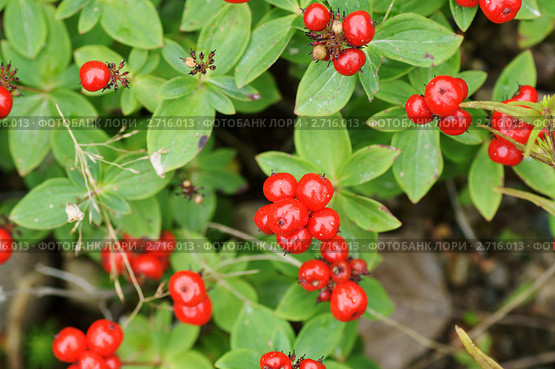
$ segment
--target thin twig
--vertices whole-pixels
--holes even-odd
[[[507,362],[500,365],[505,369],[522,369],[539,367],[545,365],[555,363],[555,351],[550,351],[552,352],[548,352],[536,355],[526,357]]]

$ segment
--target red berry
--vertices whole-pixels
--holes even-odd
[[[105,319],[101,319],[93,323],[89,328],[86,335],[88,349],[102,356],[108,356],[112,355],[116,352],[123,340],[123,332],[119,324]]]
[[[6,230],[2,228],[0,228],[0,264],[4,263],[10,258],[13,251],[13,240],[11,234]]]
[[[326,369],[326,368],[323,363],[310,359],[305,359],[301,361],[298,368],[301,369]]]
[[[349,262],[351,269],[353,275],[365,275],[369,274],[368,269],[367,262],[361,259],[351,259]]]
[[[0,119],[2,119],[8,116],[12,109],[13,105],[13,97],[10,91],[5,88],[6,87],[0,86]]]
[[[420,95],[415,94],[410,97],[407,101],[405,105],[405,109],[407,113],[408,118],[413,122],[417,124],[425,124],[431,122],[433,119],[433,115],[427,106],[424,97]]]
[[[273,351],[265,354],[261,357],[260,364],[260,369],[292,369],[291,359],[286,355],[280,352]]]
[[[331,19],[330,11],[323,5],[319,3],[314,3],[307,7],[304,11],[303,19],[304,21],[305,27],[312,31],[321,31],[326,28]]]
[[[309,211],[317,211],[323,209],[331,200],[334,193],[334,189],[332,183],[324,176],[313,173],[308,173],[301,178],[297,186],[296,196],[298,200],[305,204]]]
[[[425,100],[426,104],[432,113],[443,117],[455,113],[463,99],[463,92],[459,83],[455,78],[448,76],[438,76],[431,80],[426,87],[425,94]]]
[[[518,120],[508,115],[498,112],[493,112],[491,119],[491,123],[492,127],[507,136],[523,144],[527,144],[529,138],[532,130],[533,130],[533,126]]]
[[[337,72],[342,75],[347,76],[351,76],[355,74],[363,67],[366,62],[366,56],[362,50],[356,49],[348,49],[334,60],[334,66]]]
[[[59,332],[55,337],[52,344],[52,349],[54,354],[57,359],[63,362],[70,363],[77,361],[82,354],[87,350],[86,338],[84,333],[80,330],[72,327],[66,327]]]
[[[169,281],[169,289],[172,299],[178,304],[191,307],[192,306],[196,306],[204,300],[206,296],[206,289],[204,281],[199,274],[191,271],[178,271],[172,275]]]
[[[73,364],[71,365],[66,369],[79,369],[78,364]]]
[[[272,231],[278,235],[286,235],[307,225],[309,218],[309,212],[306,206],[296,199],[285,199],[277,201],[273,205],[273,212],[270,213],[269,218],[269,226]]]
[[[522,0],[479,0],[479,5],[483,12],[489,20],[495,23],[504,23],[514,19],[520,9],[522,5]]]
[[[330,269],[326,263],[320,260],[314,260],[305,261],[301,266],[298,274],[299,282],[304,289],[308,291],[313,291],[321,289],[327,286],[331,276],[330,273]]]
[[[461,88],[463,93],[463,97],[462,99],[463,101],[467,99],[469,91],[469,89],[467,83],[461,78],[455,78],[459,84]]]
[[[121,366],[121,362],[118,356],[116,355],[110,355],[112,356],[105,357],[104,360],[106,365],[106,369],[120,369],[122,365]]]
[[[81,83],[84,89],[88,91],[92,92],[100,90],[104,88],[108,85],[111,76],[110,71],[108,67],[105,63],[98,61],[89,61],[82,65],[79,72]]]
[[[490,143],[488,149],[488,153],[492,161],[508,166],[515,166],[521,163],[523,159],[523,154],[517,149],[515,145],[508,141],[504,139],[500,138],[494,138]]]
[[[158,280],[162,278],[164,271],[164,266],[161,260],[157,257],[152,254],[145,253],[137,256],[133,259],[131,265],[134,273],[140,277],[142,277],[153,280]]]
[[[474,7],[478,6],[478,0],[455,0],[458,5],[465,7]]]
[[[288,253],[295,254],[299,254],[303,253],[308,250],[312,242],[312,238],[313,238],[306,228],[302,228],[286,235],[277,235],[276,238],[279,245],[282,249]]]
[[[251,0],[223,0],[229,3],[231,3],[236,4],[249,2]]]
[[[363,315],[368,303],[367,296],[364,290],[357,284],[351,281],[341,283],[337,284],[332,293],[330,304],[330,308],[333,315],[338,321],[347,322],[357,319]]]
[[[183,305],[176,303],[174,305],[174,312],[177,319],[183,323],[187,324],[200,326],[204,325],[210,321],[212,314],[212,306],[210,298],[207,295],[204,300],[198,304],[191,307]]]
[[[159,258],[170,255],[175,249],[176,245],[176,240],[174,235],[169,231],[162,231],[159,240],[155,241],[147,241],[145,249],[147,253],[148,253]]]
[[[471,125],[472,121],[472,116],[466,111],[459,108],[456,112],[440,120],[439,125],[440,130],[446,134],[454,136],[463,134],[468,130]]]
[[[290,198],[294,198],[296,194],[297,182],[294,176],[288,173],[278,173],[272,175],[265,180],[263,187],[263,192],[265,196],[269,201],[274,202],[284,199]]]
[[[267,235],[271,235],[275,233],[270,229],[269,224],[269,217],[273,210],[272,209],[273,204],[269,204],[260,208],[256,213],[254,217],[254,222],[263,233]]]
[[[529,85],[519,86],[519,92],[513,96],[514,97],[510,100],[517,101],[525,101],[537,103],[538,101],[538,94],[537,90],[533,87]]]
[[[106,246],[101,252],[101,264],[108,273],[111,273],[113,269],[115,273],[119,275],[126,269],[124,258],[127,257],[128,261],[131,263],[134,257],[133,253],[126,251],[120,251],[115,249],[111,249],[110,246]]]
[[[315,238],[322,241],[330,240],[336,237],[338,231],[340,226],[340,218],[336,211],[330,208],[326,208],[312,213],[308,221],[307,228],[311,235]]]
[[[317,299],[318,304],[319,303],[322,302],[326,302],[330,300],[331,296],[331,291],[328,287],[325,288],[321,290]]]
[[[105,361],[100,355],[94,352],[90,351],[85,351],[80,357],[78,363],[78,369],[107,369]]]
[[[345,240],[341,236],[337,235],[334,239],[328,241],[322,242],[320,248],[321,254],[324,259],[330,263],[343,260],[347,260],[349,253],[349,247]]]
[[[340,283],[345,282],[349,280],[351,276],[351,268],[348,262],[344,260],[340,261],[338,261],[332,264],[330,268],[331,272],[331,277],[336,283]]]
[[[360,9],[348,15],[343,22],[343,28],[344,34],[350,44],[354,46],[364,46],[371,42],[375,34],[375,30],[374,23],[369,13]]]

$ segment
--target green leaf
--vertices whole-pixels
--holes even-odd
[[[238,88],[234,77],[228,76],[215,76],[208,81],[221,89],[223,93],[234,99],[247,102],[254,101],[260,99],[260,94],[256,89],[249,85]]]
[[[221,369],[236,369],[255,368],[260,365],[260,355],[253,350],[243,349],[226,352],[227,353],[215,362],[215,367]]]
[[[374,8],[376,12],[385,13],[390,6],[393,5],[391,10],[393,14],[412,12],[425,16],[427,16],[433,13],[437,10],[441,8],[445,2],[445,0],[429,0],[425,1],[417,0],[409,0],[397,1],[393,3],[391,0],[374,0]]]
[[[231,333],[231,350],[244,349],[249,349],[255,351],[260,356],[269,351],[281,348],[275,347],[272,341],[274,331],[279,328],[283,329],[287,336],[290,340],[294,337],[294,333],[289,323],[275,316],[273,312],[266,307],[247,303],[237,318]]]
[[[158,97],[158,93],[160,90],[161,86],[165,83],[165,79],[164,79],[150,75],[142,75],[136,77],[133,81],[133,87],[135,91],[136,96],[141,103],[145,108],[151,112],[155,111],[162,101],[162,99]]]
[[[211,294],[211,296],[213,307],[213,317],[216,324],[222,329],[227,332],[231,332],[236,320],[244,305],[244,302],[231,292],[228,289],[228,287],[221,284],[218,284]],[[250,300],[256,302],[257,298],[256,292],[252,286],[241,279],[236,278],[234,279],[228,279],[226,282],[234,289]]]
[[[158,92],[158,97],[162,99],[173,99],[177,98],[194,93],[195,89],[198,89],[199,85],[199,81],[194,78],[183,76],[179,76],[165,82],[160,88]]]
[[[130,201],[131,213],[127,215],[121,215],[115,214],[112,218],[115,224],[121,227],[124,232],[135,238],[140,238],[145,237],[149,239],[158,239],[161,231],[161,209],[156,197],[151,197],[144,200]]]
[[[64,22],[58,21],[54,18],[54,8],[50,6],[44,5],[43,7],[47,23],[48,33],[47,41],[44,47],[41,51],[37,59],[39,66],[39,71],[44,80],[49,80],[65,71],[71,60],[71,42],[66,28]]]
[[[352,194],[346,191],[340,191],[339,196],[338,205],[351,221],[364,230],[375,232],[384,232],[399,228],[402,223],[382,204],[372,199]]]
[[[23,56],[14,49],[7,40],[2,40],[1,43],[2,53],[4,60],[10,61],[12,65],[18,67],[17,77],[19,78],[19,82],[30,87],[43,88],[44,83],[39,73],[37,73],[39,66],[36,60],[29,59]],[[23,96],[18,98],[14,99],[13,103],[15,108],[17,102],[25,99],[30,96]],[[17,115],[12,110],[11,114],[13,117]]]
[[[4,30],[7,39],[12,47],[25,56],[34,59],[46,41],[47,35],[47,25],[42,8],[33,0],[11,0],[8,4],[5,10],[4,17]]]
[[[182,167],[195,157],[205,145],[211,133],[214,119],[214,111],[210,106],[202,93],[188,95],[172,100],[164,100],[153,115],[153,119],[159,119],[160,125],[149,128],[147,135],[147,143],[149,155],[160,153],[160,169],[166,172]],[[170,129],[172,122],[186,126],[176,129]]]
[[[487,78],[487,73],[483,71],[464,71],[460,73],[459,72],[458,77],[463,79],[467,83],[469,91],[468,96],[472,96],[485,82]]]
[[[369,118],[366,124],[374,129],[384,132],[393,132],[400,131],[412,126],[412,124],[408,118],[406,111],[403,107],[399,106],[395,106],[379,112]]]
[[[266,2],[271,4],[277,7],[293,12],[295,12],[299,10],[299,5],[297,1],[298,0],[266,0]]]
[[[312,62],[301,80],[297,93],[295,110],[295,114],[302,116],[326,116],[337,112],[345,106],[353,93],[357,80],[355,76],[346,77],[337,73],[333,67],[328,67],[326,63],[320,63]]]
[[[186,57],[188,54],[180,44],[172,40],[166,38],[164,41],[166,43],[162,49],[162,56],[171,67],[178,72],[185,75],[189,73],[190,70],[186,67],[184,63],[180,58]]]
[[[511,98],[518,89],[518,85],[530,85],[535,86],[537,77],[536,73],[536,69],[532,52],[528,50],[521,53],[506,66],[497,80],[493,90],[493,101],[503,101]]]
[[[277,316],[290,321],[302,321],[306,320],[315,314],[318,309],[316,302],[317,294],[306,291],[298,282],[293,282],[284,295],[276,309],[276,314]]]
[[[463,37],[454,33],[450,30],[422,16],[410,13],[406,13],[388,19],[377,28],[375,38],[369,46],[377,49],[386,57],[413,65],[424,67],[428,67],[440,64],[451,57],[458,49],[463,39]]]
[[[286,47],[295,31],[291,26],[291,22],[295,19],[296,15],[292,15],[271,20],[258,26],[253,32],[245,52],[241,58],[235,69],[235,76],[238,87],[243,87],[254,80],[274,64]]]
[[[127,116],[137,111],[142,106],[137,98],[137,97],[134,89],[123,89],[121,92],[121,109],[123,114]]]
[[[330,5],[334,10],[339,9],[343,12],[343,11],[347,14],[351,13],[358,10],[364,10],[372,14],[372,1],[368,0],[328,0]]]
[[[417,203],[430,189],[437,180],[443,171],[443,159],[441,155],[439,136],[439,130],[433,129],[429,124],[424,126],[412,127],[407,130],[395,133],[392,139],[391,145],[401,150],[401,153],[393,165],[393,170],[396,180],[412,202]]]
[[[373,310],[385,316],[389,316],[395,311],[395,307],[381,283],[377,280],[373,278],[363,278],[360,283],[360,285],[364,290],[368,297],[368,307]],[[367,312],[363,315],[368,318],[372,320],[380,320],[380,318],[374,315]]]
[[[555,200],[555,170],[549,166],[529,157],[524,159],[521,163],[513,168],[516,174],[531,188]]]
[[[245,102],[243,101],[237,100],[233,102],[236,110],[242,113],[246,113],[250,114],[262,112],[282,99],[281,95],[274,76],[268,71],[266,71],[249,85],[259,92],[260,96],[259,100]]]
[[[46,230],[59,227],[67,223],[66,204],[75,204],[80,202],[85,196],[85,191],[81,188],[74,186],[68,179],[62,178],[48,179],[42,184],[34,188],[15,206],[10,215],[10,220],[23,227],[38,230]],[[80,205],[82,212],[85,203],[81,203]]]
[[[364,65],[361,70],[362,72],[357,75],[359,75],[359,79],[368,97],[369,101],[373,100],[374,96],[379,90],[379,80],[378,71],[383,61],[383,57],[374,50],[366,48],[363,50],[367,57],[367,61]]]
[[[464,7],[456,3],[456,0],[450,0],[450,8],[454,19],[457,25],[462,31],[466,31],[469,28],[477,13],[478,7]]]
[[[174,212],[173,217],[177,223],[179,225],[185,229],[192,231],[200,232],[213,217],[215,213],[217,204],[216,193],[212,189],[212,184],[206,182],[202,177],[194,180],[195,185],[207,188],[202,191],[203,196],[204,196],[202,204],[199,204],[182,196],[174,198],[173,202],[174,204]]]
[[[206,356],[196,351],[188,351],[174,356],[165,359],[168,368],[191,369],[214,369],[211,363]]]
[[[426,86],[435,76],[442,75],[455,75],[459,72],[461,64],[461,52],[457,51],[454,55],[445,62],[439,65],[428,68],[416,68],[408,74],[409,78],[412,85],[417,91],[418,94],[424,95]]]
[[[65,19],[75,14],[89,3],[92,0],[63,0],[58,6],[56,10],[56,19]]]
[[[280,152],[270,151],[257,155],[256,160],[263,172],[268,176],[272,174],[272,172],[276,173],[285,172],[292,174],[298,181],[305,173],[311,173],[318,172],[319,169],[310,162],[293,155]]]
[[[541,12],[540,11],[537,3],[536,0],[523,0],[522,5],[519,11],[516,16],[516,19],[532,19],[537,18],[541,16]]]
[[[535,205],[545,210],[551,214],[555,216],[555,201],[550,200],[540,196],[527,192],[509,188],[498,188],[494,190],[503,194],[522,199],[529,201]]]
[[[110,193],[100,193],[99,196],[99,202],[103,204],[103,206],[116,213],[123,214],[130,214],[131,208],[129,204],[125,200],[118,196],[114,194]],[[77,172],[75,169],[73,172]]]
[[[336,179],[340,168],[343,164],[352,154],[352,148],[348,132],[345,127],[308,129],[308,125],[312,120],[299,118],[297,127],[294,132],[294,141],[297,154],[302,158],[324,170],[326,175],[332,180]],[[340,117],[332,117],[322,118],[322,121],[326,124],[336,121],[342,122],[342,118]]]
[[[163,334],[166,339],[163,346],[161,347],[164,357],[174,357],[184,353],[192,348],[197,340],[200,332],[200,327],[186,324],[178,324],[172,328],[170,333],[163,332]]]
[[[390,168],[397,157],[401,152],[397,149],[390,146],[376,145],[372,145],[363,148],[354,153],[342,166],[339,171],[338,182],[338,186],[351,186],[360,184],[371,180],[383,174]]]
[[[79,67],[91,60],[98,60],[104,62],[108,62],[119,63],[124,59],[121,55],[107,47],[103,45],[87,45],[80,48],[74,50],[74,56],[76,63]]]
[[[163,46],[163,31],[161,22],[156,9],[150,0],[101,0],[102,10],[101,24],[105,31],[109,35],[115,40],[129,46],[147,49],[155,49]]]
[[[247,46],[249,40],[251,25],[251,13],[248,4],[238,4],[224,7],[203,27],[198,40],[197,45],[198,50],[202,51],[206,54],[212,51],[216,50],[216,54],[215,58],[217,65],[217,69],[212,74],[224,74],[232,68],[241,57]]]
[[[544,15],[538,19],[520,21],[518,27],[518,44],[519,48],[523,49],[531,47],[543,41],[552,31],[554,27],[553,17],[548,15]]]
[[[100,18],[101,12],[101,8],[98,3],[98,0],[93,0],[87,4],[83,9],[80,15],[78,23],[78,30],[80,34],[88,33],[98,22]]]
[[[480,213],[486,220],[491,221],[495,215],[500,205],[502,197],[500,193],[494,191],[494,188],[501,187],[504,181],[504,174],[503,165],[494,162],[489,158],[487,145],[483,145],[471,166],[468,177],[469,183],[469,190],[472,201]]]
[[[128,63],[129,68],[135,73],[139,71],[143,66],[147,60],[149,54],[148,50],[137,48],[133,48],[129,54]]]
[[[205,91],[207,99],[212,107],[217,111],[223,114],[232,115],[236,113],[235,108],[232,101],[225,94],[221,92],[219,88],[218,88],[213,85],[207,85]]]
[[[316,358],[327,357],[338,344],[345,326],[345,324],[335,319],[329,312],[318,316],[312,319],[305,324],[299,333],[294,345],[295,351],[312,358]]]
[[[217,14],[220,9],[225,4],[221,1],[207,0],[187,0],[185,5],[180,28],[181,31],[193,31],[200,30],[210,19],[215,14]]]
[[[379,99],[390,103],[396,105],[400,105],[404,106],[407,100],[413,95],[420,93],[413,86],[404,81],[400,80],[394,80],[392,81],[387,81],[380,84],[380,90],[376,93],[375,97]]]

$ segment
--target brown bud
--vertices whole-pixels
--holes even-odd
[[[332,29],[334,33],[338,35],[343,33],[343,28],[342,21],[339,21],[337,20],[333,22]]]
[[[196,67],[197,64],[194,58],[190,57],[186,57],[188,58],[183,59],[184,62],[187,67],[192,68]]]
[[[327,48],[323,45],[319,44],[321,45],[316,45],[313,49],[312,55],[314,60],[323,60],[327,58],[329,54]]]

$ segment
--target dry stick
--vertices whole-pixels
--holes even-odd
[[[385,22],[389,15],[396,0],[392,0],[383,19],[382,23]]]
[[[552,352],[548,352],[536,355],[526,357],[518,359],[502,364],[503,369],[524,369],[528,368],[537,367],[548,364],[555,363],[555,351],[550,351]]]

